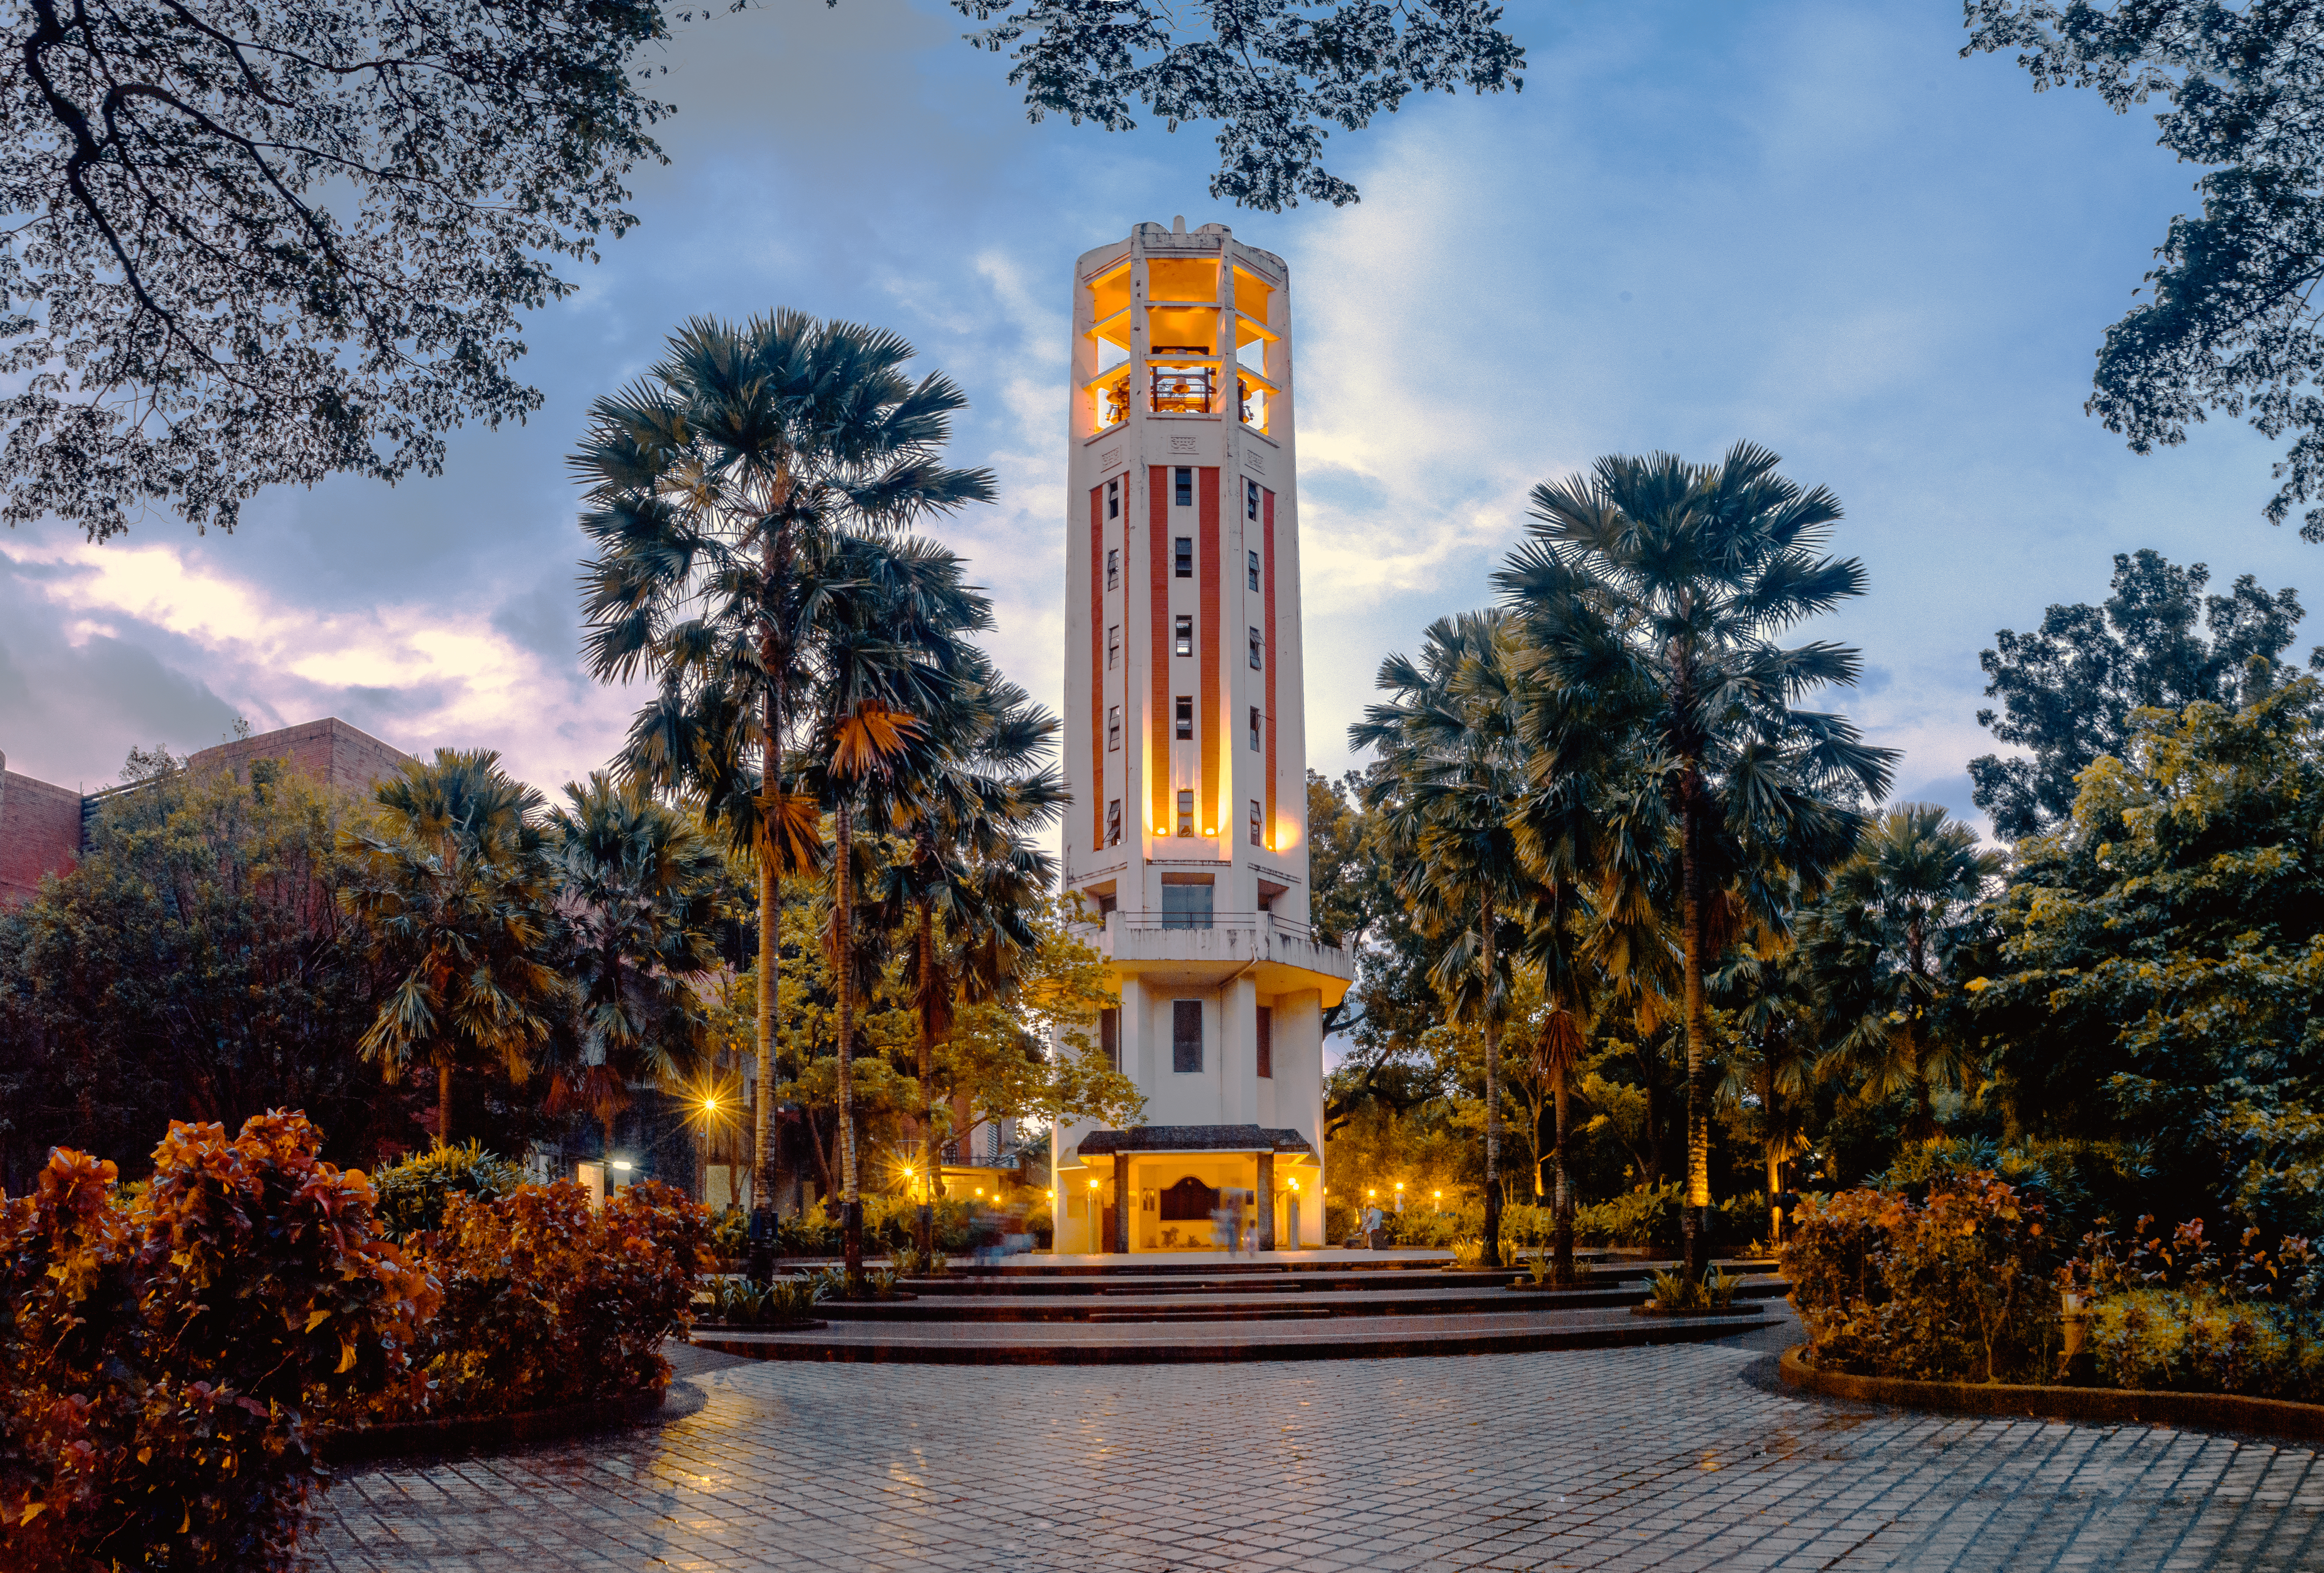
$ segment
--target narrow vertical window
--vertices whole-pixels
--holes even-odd
[[[1111,589],[1119,588],[1120,577],[1120,550],[1109,549],[1106,555],[1106,588]]]
[[[1260,709],[1255,706],[1249,708],[1249,746],[1254,753],[1262,749],[1262,717]]]
[[[1256,1010],[1256,1074],[1260,1078],[1272,1078],[1272,1033],[1271,1007],[1259,1006]]]
[[[1118,750],[1121,745],[1121,707],[1114,706],[1109,708],[1108,726],[1109,750]]]
[[[1194,701],[1192,696],[1178,696],[1176,700],[1176,737],[1179,740],[1191,740],[1194,736]]]
[[[1120,517],[1121,480],[1119,477],[1107,483],[1106,495],[1106,518],[1112,519]]]
[[[1248,552],[1248,588],[1254,592],[1261,588],[1260,569],[1260,557],[1259,552],[1254,550]]]
[[[1173,1069],[1175,1073],[1200,1073],[1204,1067],[1203,1005],[1200,1000],[1181,999],[1173,1001]]]
[[[1175,504],[1180,506],[1191,506],[1194,503],[1193,468],[1189,467],[1176,467],[1174,479]]]
[[[1174,635],[1176,655],[1181,657],[1191,657],[1194,652],[1194,618],[1190,615],[1179,615],[1175,618]]]
[[[1120,1013],[1118,1008],[1102,1008],[1099,1013],[1099,1035],[1101,1050],[1110,1069],[1119,1071],[1120,1068]]]
[[[1249,825],[1250,844],[1255,847],[1263,847],[1261,802],[1258,800],[1250,800],[1250,804]]]
[[[1109,801],[1106,816],[1105,843],[1108,847],[1120,846],[1122,829],[1120,800],[1115,799]]]
[[[1246,518],[1256,523],[1260,517],[1260,488],[1257,481],[1246,478]]]
[[[1109,671],[1118,667],[1120,646],[1120,625],[1109,626],[1107,646],[1107,664]]]
[[[1260,630],[1255,626],[1249,629],[1249,665],[1253,670],[1260,670],[1262,666],[1262,655],[1263,643]]]
[[[1194,572],[1194,542],[1192,537],[1176,537],[1175,542],[1175,577],[1182,578],[1192,578]]]
[[[1194,834],[1194,794],[1190,789],[1177,792],[1177,824],[1176,836],[1183,837],[1191,837]]]

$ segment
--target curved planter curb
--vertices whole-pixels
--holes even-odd
[[[2236,1395],[2038,1385],[1961,1383],[1866,1376],[1812,1369],[1802,1358],[1804,1344],[1785,1350],[1777,1367],[1783,1382],[1792,1387],[1835,1398],[1954,1413],[2024,1417],[2102,1424],[2146,1423],[2268,1435],[2309,1441],[2324,1439],[2324,1405]]]
[[[508,1414],[402,1422],[327,1432],[321,1437],[318,1450],[326,1462],[337,1464],[462,1453],[478,1448],[520,1446],[659,1419],[671,1391],[665,1387],[617,1398]]]

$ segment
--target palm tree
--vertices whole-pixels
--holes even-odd
[[[862,1249],[860,1170],[853,1128],[853,1054],[859,961],[855,934],[857,910],[872,866],[858,841],[858,827],[874,837],[893,833],[911,807],[931,798],[947,765],[946,721],[968,703],[990,667],[965,639],[991,626],[991,602],[966,584],[961,560],[936,543],[909,538],[886,542],[841,537],[833,556],[844,561],[807,674],[818,707],[797,775],[807,794],[830,814],[834,832],[830,951],[839,993],[837,1085],[841,1144],[844,1249],[851,1293],[860,1284]]]
[[[935,1054],[957,1002],[974,1003],[1005,995],[1013,983],[1016,960],[1038,940],[1028,920],[1054,878],[1053,858],[1032,846],[1026,836],[1054,819],[1066,800],[1062,778],[1047,762],[1056,719],[1001,675],[981,652],[972,651],[951,702],[916,730],[908,751],[920,756],[897,775],[913,790],[892,811],[905,850],[876,872],[883,922],[895,929],[910,924],[925,1187],[916,1225],[921,1250],[933,1248],[933,1201],[942,1194],[941,1144],[936,1141]]]
[[[938,461],[964,394],[944,375],[907,376],[911,345],[886,330],[783,310],[740,325],[696,318],[671,338],[668,354],[638,383],[592,405],[588,434],[571,461],[591,503],[582,523],[598,548],[585,574],[587,655],[601,681],[652,677],[661,691],[633,725],[627,763],[654,784],[688,789],[709,819],[754,856],[759,884],[758,1079],[752,1196],[762,1208],[770,1195],[780,879],[821,865],[818,805],[785,778],[786,754],[806,734],[799,717],[825,710],[807,694],[848,539],[882,538],[927,517],[995,495],[990,471],[947,468]]]
[[[719,919],[720,851],[691,816],[656,800],[639,781],[619,783],[603,771],[565,788],[567,803],[550,817],[549,855],[557,877],[569,944],[569,976],[577,994],[580,1068],[558,1077],[551,1103],[571,1096],[587,1105],[604,1126],[611,1145],[613,1117],[628,1104],[628,1088],[642,1081],[670,1085],[698,1079],[707,1062],[707,1019],[703,999],[690,985],[719,967],[714,928]]]
[[[356,870],[338,899],[364,925],[374,958],[392,979],[372,1024],[358,1042],[361,1054],[379,1061],[391,1082],[415,1058],[437,1069],[438,1145],[451,1139],[451,1084],[456,1067],[497,1055],[513,1080],[529,1075],[535,1049],[548,1039],[568,990],[549,958],[556,939],[555,891],[536,817],[541,795],[501,771],[496,752],[438,749],[431,763],[410,762],[376,789],[376,812],[342,833],[342,846]]]
[[[1709,1181],[1711,1035],[1704,998],[1704,973],[1746,914],[1781,929],[1789,904],[1814,890],[1851,849],[1861,818],[1845,805],[1858,794],[1885,792],[1895,751],[1868,747],[1842,717],[1795,708],[1817,686],[1852,683],[1861,662],[1854,648],[1821,641],[1784,648],[1775,640],[1796,624],[1863,591],[1861,564],[1820,555],[1840,506],[1826,489],[1804,490],[1775,473],[1776,455],[1740,442],[1717,465],[1692,465],[1671,455],[1601,458],[1588,475],[1535,487],[1529,535],[1494,578],[1522,626],[1544,713],[1528,718],[1528,747],[1546,754],[1574,741],[1570,692],[1591,696],[1584,714],[1601,737],[1618,724],[1634,740],[1670,819],[1680,921],[1688,1071],[1688,1185],[1683,1210],[1688,1272],[1703,1272]]]
[[[1803,1101],[1817,1080],[1821,1001],[1804,953],[1790,936],[1763,931],[1732,948],[1724,964],[1706,981],[1711,995],[1730,1013],[1738,1035],[1752,1047],[1748,1062],[1730,1069],[1731,1095],[1756,1096],[1770,1211],[1771,1245],[1780,1243],[1784,1217],[1774,1198],[1783,1193],[1782,1165],[1806,1146]]]
[[[1504,1200],[1499,1175],[1501,1120],[1500,1040],[1508,1008],[1512,957],[1540,891],[1526,867],[1512,824],[1526,787],[1526,763],[1518,746],[1509,621],[1502,614],[1481,612],[1438,620],[1428,627],[1419,660],[1392,654],[1381,665],[1375,685],[1396,697],[1368,708],[1364,720],[1350,728],[1351,748],[1378,750],[1379,763],[1362,788],[1366,807],[1379,817],[1383,850],[1396,864],[1395,887],[1429,938],[1448,937],[1430,976],[1454,1015],[1479,1022],[1485,1042],[1485,1263],[1499,1266],[1499,1230]]]
[[[1840,870],[1811,927],[1809,950],[1847,1027],[1831,1059],[1834,1068],[1853,1072],[1868,1102],[1904,1092],[1914,1099],[1914,1135],[1924,1139],[1936,1133],[1932,1087],[1960,1085],[1963,1070],[1957,1048],[1935,1025],[1949,994],[1946,966],[1956,948],[1976,932],[1975,911],[2006,866],[2000,853],[1980,849],[1975,833],[1932,803],[1902,803],[1888,810],[1863,834],[1855,856]]]

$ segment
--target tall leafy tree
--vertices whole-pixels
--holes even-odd
[[[2003,701],[2001,710],[1979,709],[1978,718],[1999,741],[2026,749],[2030,756],[1983,755],[1969,761],[1974,802],[1991,816],[1997,835],[2016,841],[2054,827],[2071,810],[2078,774],[2099,755],[2118,754],[2130,737],[2130,713],[2139,707],[2179,708],[2199,699],[2234,704],[2277,680],[2302,610],[2292,588],[2266,592],[2251,575],[2239,576],[2227,596],[2204,595],[2209,569],[2200,562],[2181,569],[2150,549],[2115,556],[2111,596],[2101,605],[2052,605],[2036,631],[2021,634],[2004,628],[1979,658],[1989,680],[1985,693]]]
[[[759,880],[758,1082],[752,1196],[770,1197],[780,879],[821,865],[821,805],[785,778],[784,757],[838,708],[816,689],[831,671],[825,646],[866,617],[855,598],[885,540],[915,523],[993,496],[990,472],[947,467],[940,458],[964,394],[941,374],[909,377],[910,345],[885,330],[784,310],[739,325],[697,318],[672,337],[667,355],[637,384],[593,404],[589,432],[572,462],[591,504],[582,521],[597,551],[585,570],[586,652],[600,680],[655,680],[660,691],[634,721],[626,759],[650,781],[695,794],[707,817],[754,856]]]
[[[636,162],[660,156],[649,130],[668,107],[639,91],[633,53],[667,34],[661,6],[638,0],[553,0],[516,7],[474,0],[410,6],[382,0],[320,0],[289,7],[242,0],[81,5],[31,0],[2,22],[10,69],[0,106],[0,190],[12,219],[0,243],[0,371],[10,378],[0,408],[0,516],[14,525],[52,513],[103,540],[154,502],[231,530],[241,503],[266,486],[346,471],[386,479],[441,470],[445,430],[466,419],[522,419],[542,398],[515,376],[521,314],[571,291],[553,259],[593,257],[601,236],[630,227],[623,178]]]
[[[1393,697],[1367,708],[1364,720],[1349,729],[1352,747],[1377,750],[1380,768],[1365,781],[1365,802],[1379,818],[1379,846],[1395,863],[1397,890],[1424,931],[1445,940],[1430,977],[1455,1016],[1479,1024],[1484,1046],[1485,1261],[1500,1264],[1501,1034],[1509,1011],[1511,964],[1539,892],[1523,860],[1512,825],[1526,782],[1512,671],[1512,630],[1502,614],[1480,612],[1440,619],[1426,629],[1419,658],[1392,655],[1382,662],[1376,685]]]
[[[358,1047],[393,1080],[415,1059],[432,1066],[438,1080],[438,1143],[450,1142],[453,1075],[463,1066],[497,1058],[513,1080],[525,1078],[569,999],[569,988],[553,963],[557,943],[556,884],[546,853],[540,795],[501,770],[497,752],[438,749],[431,762],[411,762],[379,785],[372,817],[346,831],[342,843],[355,867],[338,899],[364,925],[373,956],[388,977],[378,1009]]]
[[[1711,1039],[1703,978],[1744,916],[1775,928],[1850,852],[1861,818],[1850,805],[1858,794],[1885,792],[1895,752],[1868,746],[1842,716],[1802,708],[1799,700],[1823,685],[1852,683],[1861,662],[1855,649],[1822,640],[1784,647],[1781,634],[1864,589],[1860,563],[1821,555],[1840,505],[1825,488],[1803,489],[1777,473],[1777,455],[1740,442],[1718,464],[1692,465],[1672,455],[1601,458],[1588,473],[1533,489],[1529,536],[1494,576],[1524,634],[1538,695],[1528,748],[1549,758],[1565,747],[1600,747],[1616,732],[1637,739],[1640,770],[1667,816],[1680,927],[1688,1070],[1688,1185],[1683,1212],[1689,1271],[1702,1272],[1710,1196]],[[1644,853],[1654,842],[1650,822],[1633,836]]]
[[[706,1000],[694,985],[717,969],[722,863],[719,848],[687,813],[659,801],[636,780],[622,783],[602,771],[565,788],[566,802],[551,814],[548,848],[565,926],[566,972],[576,993],[576,1063],[561,1067],[552,1087],[552,1105],[568,1097],[585,1104],[608,1129],[637,1083],[681,1084],[699,1080],[711,1055]]]
[[[1905,803],[1890,808],[1869,825],[1807,925],[1810,958],[1836,1021],[1833,1062],[1848,1071],[1866,1102],[1904,1094],[1913,1100],[1913,1136],[1923,1140],[1936,1133],[1932,1089],[1962,1086],[1969,1072],[1961,1041],[1944,1022],[1949,1004],[1960,997],[1951,966],[1953,957],[1983,926],[1979,909],[2006,866],[2000,854],[1979,848],[1976,834],[1934,804]]]
[[[2311,0],[2118,0],[2109,6],[2074,0],[1965,0],[1970,38],[1962,53],[2015,51],[2036,88],[2091,87],[2119,115],[2155,101],[2160,145],[2205,171],[2196,182],[2202,212],[2173,217],[2144,280],[2146,298],[2106,332],[2088,409],[2140,453],[2180,443],[2209,410],[2246,418],[2266,438],[2293,440],[2273,471],[2280,484],[2265,512],[2276,524],[2324,487],[2324,406],[2310,391],[2324,371],[2317,287],[2324,279],[2324,76],[2316,67],[2324,47],[2324,12]],[[2303,514],[2302,538],[2324,541],[2324,508]]]

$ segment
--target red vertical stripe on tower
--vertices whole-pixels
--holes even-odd
[[[1222,828],[1218,785],[1220,736],[1222,729],[1220,556],[1220,469],[1204,466],[1198,475],[1200,620],[1202,627],[1201,699],[1197,720],[1202,763],[1199,833]],[[1231,837],[1231,816],[1226,817],[1225,834]]]
[[[1158,835],[1168,835],[1174,773],[1171,767],[1171,703],[1168,690],[1170,621],[1169,593],[1171,565],[1169,561],[1168,471],[1167,467],[1153,466],[1149,467],[1150,602],[1151,755],[1148,766],[1151,776],[1152,810],[1150,821]]]
[[[1090,684],[1093,760],[1091,808],[1094,849],[1102,850],[1104,844],[1104,815],[1107,743],[1105,725],[1106,668],[1104,663],[1103,489],[1102,484],[1090,492],[1090,592],[1092,656]]]
[[[1275,541],[1275,493],[1262,488],[1263,550],[1263,597],[1265,729],[1264,834],[1268,849],[1274,849],[1277,838],[1276,826],[1277,770],[1277,674],[1282,661],[1277,639],[1277,578]]]

